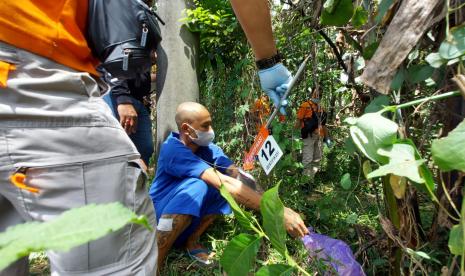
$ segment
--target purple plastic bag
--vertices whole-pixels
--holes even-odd
[[[314,233],[312,228],[309,226],[309,234],[305,235],[302,240],[311,258],[318,259],[330,264],[339,275],[344,276],[366,276],[361,266],[355,259],[351,249],[345,242],[320,234]]]

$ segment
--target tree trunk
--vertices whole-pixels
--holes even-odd
[[[187,101],[198,101],[199,95],[199,88],[196,69],[198,64],[198,57],[199,41],[198,37],[190,32],[180,21],[183,17],[183,10],[193,5],[190,0],[160,0],[158,4],[157,12],[167,25],[161,27],[163,39],[157,53],[158,59],[157,66],[158,66],[156,83],[157,91],[156,147],[156,157],[158,155],[161,144],[171,131],[176,131],[175,117],[176,107],[181,103]]]

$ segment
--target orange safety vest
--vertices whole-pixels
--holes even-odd
[[[85,34],[88,9],[88,0],[3,0],[0,10],[0,40],[6,43],[50,59],[76,70],[98,75],[95,68],[98,62],[93,56],[85,38]]]
[[[322,112],[323,110],[320,105],[317,104],[310,100],[307,100],[301,104],[297,112],[297,117],[301,122],[301,127],[302,129],[304,123],[303,122],[304,119],[310,118],[313,116],[314,112]],[[317,130],[316,130],[321,137],[325,137],[327,135],[327,131],[325,127],[321,126],[319,126]]]

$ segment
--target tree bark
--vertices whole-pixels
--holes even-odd
[[[199,97],[199,88],[196,69],[198,64],[198,57],[199,41],[198,37],[189,31],[180,21],[184,16],[182,12],[185,9],[193,5],[190,0],[160,0],[158,4],[157,12],[167,25],[161,27],[162,35],[163,39],[157,53],[158,58],[157,65],[157,78],[156,82],[157,92],[156,148],[156,157],[158,155],[161,144],[164,141],[171,131],[176,131],[175,117],[176,107],[181,103],[187,101],[198,101]]]
[[[444,0],[404,0],[388,28],[379,46],[374,55],[368,63],[361,77],[364,84],[375,89],[379,92],[384,94],[388,94],[392,80],[398,68],[429,27],[431,22],[434,18],[435,8],[444,3]]]

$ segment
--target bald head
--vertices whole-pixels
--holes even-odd
[[[211,121],[209,113],[205,106],[195,102],[184,102],[179,105],[176,110],[175,120],[179,131],[181,132],[181,128],[183,123],[192,124],[201,123],[200,121],[207,119]]]

